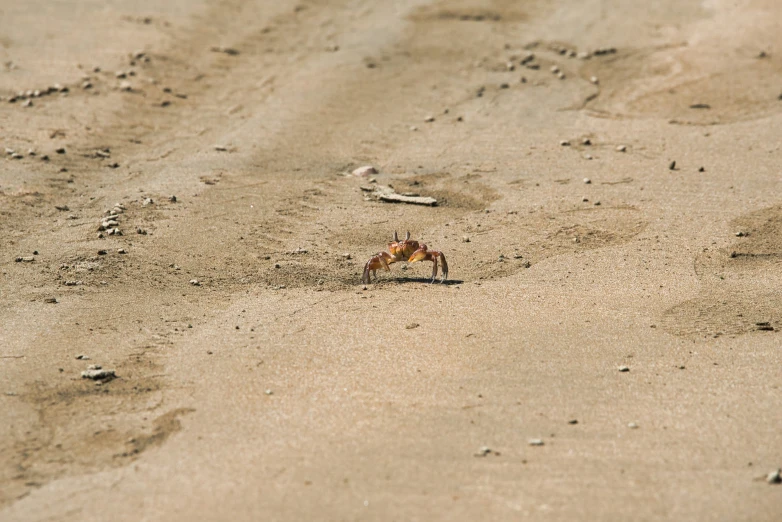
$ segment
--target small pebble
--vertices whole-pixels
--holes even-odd
[[[175,203],[177,202],[177,197],[174,195],[170,195],[168,199],[170,202]]]
[[[589,138],[584,138],[582,141],[582,145],[588,146],[592,144],[591,139]]]
[[[101,249],[102,250],[98,250],[97,254],[100,255],[105,255],[107,254],[107,250]]]
[[[471,241],[469,236],[462,236],[462,242],[467,243],[469,243]]]
[[[273,395],[273,393],[274,393],[272,389],[266,389],[264,393],[269,396]]]
[[[544,445],[544,441],[540,439],[530,439],[527,443],[531,446],[542,446]]]
[[[589,178],[584,178],[583,181],[584,184],[591,184],[591,179]]]
[[[32,262],[36,259],[32,256],[21,256],[15,258],[15,262]]]
[[[126,254],[126,250],[123,248],[119,248],[117,251],[118,254]]]
[[[627,149],[625,145],[619,145],[616,147],[616,151],[621,152],[626,152]]]
[[[414,329],[420,326],[418,323],[409,323],[411,324],[407,324],[405,328],[409,330],[412,329]]]
[[[489,447],[485,446],[483,446],[479,448],[478,452],[474,454],[474,456],[479,457],[485,457],[492,453],[492,451]]]
[[[116,378],[115,370],[102,370],[99,366],[95,366],[85,371],[81,372],[81,377],[84,378],[94,380],[111,380]]]
[[[191,285],[196,286],[201,286],[201,282],[199,280],[195,279],[191,279],[189,282]]]
[[[631,423],[628,423],[627,427],[631,429],[636,429],[639,427],[637,423],[633,422],[629,422]]]
[[[430,116],[432,115],[428,116],[424,119],[424,122],[429,123],[434,122],[435,120],[434,116]]]
[[[54,304],[58,303],[58,300],[56,298],[52,297],[48,298],[45,298],[44,301],[46,303]]]
[[[630,370],[631,369],[627,366],[620,366],[617,368],[619,372],[629,372]]]
[[[675,161],[671,161],[669,165],[669,170],[675,170],[676,168],[676,161],[674,160]]]
[[[60,147],[54,150],[58,154],[64,154],[66,153],[66,149],[64,147]]]
[[[568,421],[568,424],[573,425],[579,424],[577,419],[572,419]]]
[[[555,74],[561,71],[559,69],[556,65],[552,66],[551,65],[550,71]]]
[[[597,85],[599,82],[598,78],[595,76],[591,76],[590,78],[590,82]]]
[[[772,471],[767,475],[766,479],[767,483],[772,484],[778,484],[782,483],[782,469],[778,469],[773,471]]]
[[[705,169],[702,165],[700,168],[699,166],[698,172],[705,172]]]
[[[75,357],[75,359],[80,360],[89,360],[90,358],[90,357],[86,355],[80,354]]]
[[[561,142],[560,140],[560,146],[570,146],[570,141],[566,140],[562,140]]]

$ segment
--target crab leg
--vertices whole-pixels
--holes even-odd
[[[442,274],[441,282],[443,282],[447,279],[448,273],[448,265],[445,257],[443,253],[442,252],[438,252],[441,264],[441,268]]]

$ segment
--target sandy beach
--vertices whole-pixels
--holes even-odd
[[[459,0],[305,0],[33,1],[0,5],[0,521],[315,520],[776,521],[782,510],[782,395],[782,4],[769,0],[659,2]],[[389,247],[395,231],[447,256],[448,281],[430,285],[432,263],[395,263],[364,285],[361,280],[366,260]]]

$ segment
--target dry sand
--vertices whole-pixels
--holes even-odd
[[[4,153],[0,177],[0,520],[116,520],[780,520],[782,485],[767,484],[766,473],[782,466],[782,150],[782,8],[776,0],[624,2],[357,0],[120,2],[36,0],[0,6],[0,131]],[[365,289],[359,284],[364,261],[386,246],[397,229],[447,255],[451,271],[448,284],[428,285],[429,265],[397,265]],[[375,183],[438,199],[437,207],[390,204],[364,197],[370,180],[345,174],[367,163],[378,168]],[[117,379],[98,383],[80,377],[91,363],[116,372]],[[119,236],[97,231],[117,202]],[[46,90],[56,82],[69,91],[11,99],[18,91]]]

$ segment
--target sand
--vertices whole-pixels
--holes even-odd
[[[0,140],[4,150],[0,171],[0,520],[94,520],[778,520],[782,509],[782,486],[767,483],[766,474],[782,466],[782,212],[779,138],[782,134],[782,7],[772,0],[663,2],[349,1],[23,2],[0,8]],[[429,284],[430,263],[397,263],[364,288],[360,281],[364,262],[390,243],[395,230],[446,254],[450,271],[446,284]],[[384,202],[372,197],[373,186],[391,186],[396,193],[436,198],[435,207]],[[81,378],[91,364],[116,373],[114,380]],[[373,165],[379,173],[353,177],[354,168]]]

